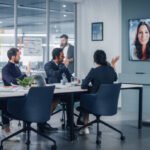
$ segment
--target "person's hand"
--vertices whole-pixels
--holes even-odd
[[[26,69],[26,73],[27,77],[29,75],[31,75],[31,63],[29,62]]]
[[[112,58],[111,64],[114,69],[116,64],[120,58],[120,56],[115,56],[117,57]]]
[[[69,64],[69,59],[67,58],[65,58],[63,62],[65,65],[66,66],[70,65]]]

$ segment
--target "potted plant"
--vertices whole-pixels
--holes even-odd
[[[18,80],[18,84],[23,87],[25,88],[31,86],[34,80],[33,77],[25,77],[25,78],[21,80],[19,78]]]

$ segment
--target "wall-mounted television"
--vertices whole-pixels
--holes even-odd
[[[130,19],[129,22],[129,59],[133,61],[150,61],[150,19]]]

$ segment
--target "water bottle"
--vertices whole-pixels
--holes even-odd
[[[68,81],[64,72],[62,75],[62,84],[65,85]]]

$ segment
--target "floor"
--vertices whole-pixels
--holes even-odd
[[[96,127],[94,124],[90,129],[90,135],[84,136],[77,136],[77,140],[73,142],[69,142],[67,139],[68,135],[67,131],[63,131],[61,128],[61,121],[60,123],[61,114],[58,114],[52,117],[50,122],[52,126],[59,127],[59,132],[55,133],[48,134],[57,141],[57,149],[60,150],[83,150],[81,149],[88,150],[149,150],[150,148],[150,127],[143,127],[142,130],[138,130],[137,127],[137,122],[135,119],[135,114],[130,114],[124,113],[120,110],[118,114],[112,117],[106,117],[102,119],[113,125],[119,129],[122,130],[126,138],[125,142],[121,142],[119,134],[107,128],[102,125],[100,126],[102,133],[102,142],[101,146],[96,146],[95,142],[96,138]],[[50,150],[51,148],[52,143],[40,137],[33,133],[31,136],[31,145],[30,149],[33,150]],[[26,150],[26,146],[24,143],[25,139],[25,135],[21,133],[20,137],[22,138],[22,142],[5,142],[4,145],[4,150]],[[17,122],[13,121],[12,125],[14,130],[18,129]],[[89,118],[92,120],[93,118],[94,117]]]

